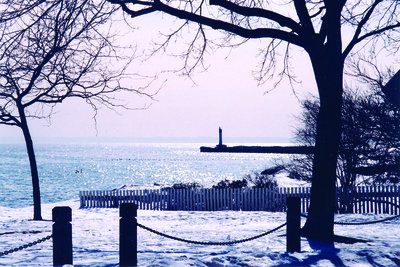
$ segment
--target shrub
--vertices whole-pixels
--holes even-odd
[[[191,183],[178,183],[173,185],[172,188],[175,189],[195,189],[203,187],[199,184],[195,182]]]
[[[267,188],[272,189],[278,187],[278,185],[275,177],[271,175],[267,175],[258,173],[259,172],[254,172],[251,176],[251,174],[246,175],[244,178],[244,179],[249,181],[254,184],[253,185],[254,188]]]
[[[221,189],[222,188],[246,188],[248,183],[246,179],[230,181],[226,179],[221,181],[218,184],[213,186],[213,188]]]
[[[267,188],[272,189],[278,187],[278,185],[276,179],[274,176],[275,175],[261,174],[257,172],[253,172],[255,173],[245,175],[242,180],[238,180],[230,181],[226,179],[219,182],[218,183],[218,184],[213,186],[213,188],[221,189],[224,188],[246,188],[250,186],[252,183],[251,187],[256,188]]]

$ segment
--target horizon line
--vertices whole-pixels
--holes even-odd
[[[192,137],[188,136],[184,137],[165,137],[161,136],[145,137],[123,137],[119,136],[115,137],[105,136],[92,136],[70,137],[58,137],[52,136],[48,137],[44,136],[40,136],[36,137],[33,137],[33,141],[40,143],[48,141],[48,142],[61,141],[93,141],[122,142],[120,141],[142,143],[149,142],[172,143],[214,143],[218,144],[218,137],[205,136],[203,137]],[[243,137],[225,136],[224,139],[224,143],[277,143],[294,143],[293,137]],[[23,136],[8,136],[4,137],[0,137],[0,143],[5,143],[14,142],[23,143],[24,141]]]

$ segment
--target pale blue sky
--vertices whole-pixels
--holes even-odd
[[[298,100],[294,95],[288,81],[284,80],[274,91],[264,94],[273,87],[275,81],[271,81],[259,87],[252,74],[258,67],[257,51],[260,41],[254,41],[232,51],[222,50],[207,56],[208,71],[194,75],[195,85],[189,79],[170,74],[161,76],[160,80],[167,78],[167,82],[155,98],[157,99],[148,109],[139,111],[131,111],[119,110],[119,114],[104,108],[100,110],[97,119],[97,133],[92,118],[93,113],[88,106],[75,100],[70,100],[56,107],[50,127],[46,121],[30,121],[33,137],[96,137],[133,137],[210,137],[217,136],[218,126],[223,127],[225,137],[291,137],[295,121],[294,116],[298,115],[300,110]],[[300,97],[306,92],[312,92],[315,87],[309,62],[305,53],[298,53],[293,58],[295,74],[302,84],[297,85],[296,91]],[[177,58],[161,54],[154,57],[143,65],[133,67],[149,73],[157,73],[163,70],[176,67],[181,61]],[[145,47],[151,47],[150,40],[156,39],[158,29],[146,25],[146,21],[139,20],[134,22],[143,26],[133,34],[127,36],[129,41],[138,42],[139,50]],[[0,137],[21,136],[20,129],[13,127],[0,125]],[[140,107],[151,102],[132,96],[124,96],[132,106]],[[155,83],[153,89],[158,87],[160,83]]]

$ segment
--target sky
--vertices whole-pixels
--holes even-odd
[[[282,81],[277,88],[267,93],[273,87],[276,80],[271,80],[260,86],[254,78],[253,72],[258,70],[257,66],[260,60],[257,56],[259,47],[267,44],[267,40],[255,40],[233,49],[221,49],[206,56],[207,71],[196,71],[191,78],[170,73],[166,74],[162,71],[179,68],[182,64],[182,60],[167,53],[160,53],[145,61],[135,61],[132,71],[142,71],[147,74],[159,74],[160,78],[151,85],[150,91],[160,90],[153,101],[133,95],[120,95],[132,107],[140,108],[149,105],[145,110],[121,110],[113,111],[102,107],[96,118],[96,123],[93,119],[93,112],[88,105],[76,100],[68,100],[57,106],[50,122],[43,120],[31,120],[29,124],[34,138],[76,137],[137,138],[183,137],[188,138],[218,137],[218,127],[222,127],[224,137],[273,138],[291,138],[296,124],[295,117],[300,113],[300,103],[297,97],[301,97],[314,90],[315,86],[312,76],[311,68],[305,53],[297,49],[292,60],[295,75],[303,83],[296,85],[296,97],[288,81]],[[137,45],[138,54],[147,53],[155,46],[151,43],[159,40],[159,31],[168,32],[168,26],[157,28],[158,23],[153,22],[161,17],[150,17],[136,18],[131,24],[138,28],[132,31],[121,23],[122,41]],[[0,125],[0,138],[23,138],[19,128]],[[182,48],[187,40],[181,38],[175,45]],[[162,17],[162,22],[168,18]],[[135,87],[135,80],[131,83]]]

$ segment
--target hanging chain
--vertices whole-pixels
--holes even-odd
[[[18,247],[16,248],[10,249],[3,252],[0,252],[0,257],[25,249],[36,245],[52,238],[53,235],[52,234],[50,235],[32,242],[26,244]]]
[[[396,215],[396,216],[389,217],[384,219],[372,221],[360,222],[335,222],[335,224],[340,225],[363,225],[374,224],[383,222],[393,220],[400,217],[400,215]]]
[[[257,239],[258,238],[265,236],[274,232],[278,230],[286,225],[286,223],[283,224],[271,230],[261,234],[252,237],[239,240],[224,242],[210,242],[198,241],[190,240],[172,236],[155,230],[138,223],[136,224],[141,228],[158,235],[174,240],[193,244],[204,245],[228,245],[237,244]]]
[[[374,224],[383,222],[393,220],[400,217],[400,215],[395,215],[397,216],[394,216],[383,219],[371,221],[359,222],[334,222],[334,224],[341,225],[363,225]],[[304,214],[301,214],[302,217],[307,218],[308,216]]]

